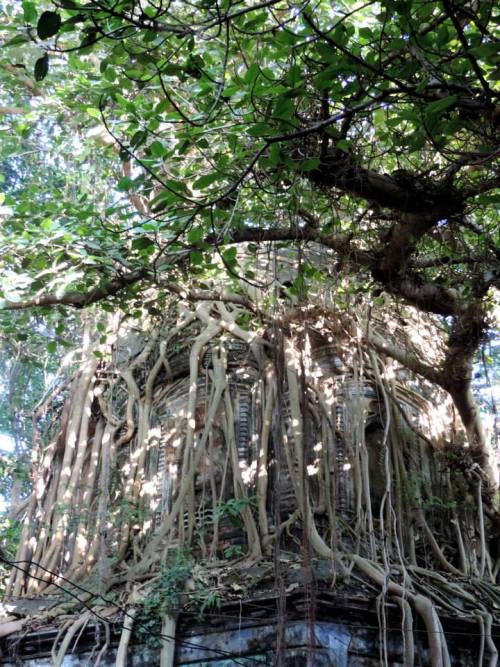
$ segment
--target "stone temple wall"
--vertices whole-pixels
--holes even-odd
[[[307,618],[310,599],[301,591],[288,595],[285,602],[283,667],[301,667],[307,664],[308,656],[315,667],[367,667],[381,664],[381,636],[375,602],[369,595],[343,596],[331,591],[317,589],[314,593],[314,618]],[[274,665],[278,628],[276,616],[276,598],[262,595],[240,603],[230,603],[210,612],[202,619],[184,614],[178,620],[175,666],[180,667],[216,667]],[[52,667],[50,653],[58,628],[46,627],[23,636],[13,635],[0,642],[0,665],[7,667]],[[473,623],[443,618],[443,627],[448,637],[454,638],[450,645],[451,665],[476,667],[479,653],[479,626]],[[98,625],[89,623],[70,652],[65,657],[61,667],[88,667],[93,664],[104,639]],[[401,615],[398,607],[389,603],[386,607],[386,643],[388,663],[392,667],[404,667],[404,648],[401,631]],[[137,636],[129,648],[128,667],[156,667],[159,663],[159,649],[139,642]],[[431,666],[425,628],[416,626],[415,666]],[[122,620],[118,619],[112,628],[110,645],[98,667],[114,667]]]

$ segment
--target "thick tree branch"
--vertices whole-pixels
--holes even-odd
[[[442,375],[439,369],[424,363],[415,355],[408,351],[394,346],[381,339],[378,335],[371,333],[366,337],[367,343],[373,347],[378,352],[392,358],[397,361],[403,366],[413,372],[422,376],[433,383],[441,385],[442,381]]]
[[[294,241],[301,240],[317,243],[331,249],[344,261],[350,264],[354,270],[368,270],[377,281],[392,295],[402,297],[411,304],[425,311],[443,315],[455,315],[457,311],[457,297],[454,290],[444,288],[431,282],[421,284],[417,276],[412,275],[410,271],[391,266],[391,271],[381,265],[385,256],[381,251],[369,252],[356,246],[349,235],[342,234],[330,235],[322,233],[309,220],[309,224],[303,227],[298,226],[266,229],[250,227],[233,232],[229,242],[237,244],[252,242],[259,243],[269,241]],[[155,273],[148,268],[142,268],[112,279],[105,285],[94,288],[87,292],[68,292],[60,297],[54,294],[47,294],[17,302],[4,301],[2,305],[3,309],[18,310],[39,306],[66,305],[80,308],[117,294],[129,286],[141,280],[155,282]],[[217,245],[223,242],[210,234],[203,240],[206,245]],[[165,267],[172,266],[166,254]]]
[[[394,346],[372,333],[366,337],[367,343],[379,352],[392,358],[411,371],[440,386],[449,393],[460,416],[467,436],[467,440],[477,461],[489,480],[493,483],[494,477],[489,459],[485,434],[482,425],[480,413],[472,391],[473,362],[476,351],[484,336],[486,328],[486,311],[483,303],[479,296],[471,300],[455,320],[448,341],[443,363],[437,368],[430,366],[408,351]]]
[[[480,295],[476,295],[469,303],[460,316],[455,319],[449,338],[443,369],[443,380],[441,384],[450,394],[460,416],[466,432],[469,445],[478,462],[485,473],[493,488],[495,483],[495,478],[489,457],[489,451],[482,423],[480,412],[472,391],[473,364],[476,352],[485,335],[486,329],[486,307]]]
[[[428,220],[440,220],[462,211],[463,207],[463,197],[448,183],[431,183],[417,174],[406,174],[388,175],[379,173],[361,166],[353,155],[338,150],[333,150],[323,157],[319,167],[307,173],[308,178],[318,186],[332,188],[361,197],[373,204],[399,212],[421,214]]]
[[[10,301],[6,299],[0,301],[0,309],[7,310],[23,310],[28,308],[61,305],[83,308],[97,302],[116,295],[129,286],[142,280],[145,280],[151,277],[148,269],[141,269],[110,280],[107,284],[94,288],[87,292],[72,291],[59,296],[55,294],[43,294],[33,298],[20,301]]]
[[[409,271],[401,276],[399,280],[395,280],[375,270],[372,273],[373,277],[383,284],[386,290],[393,295],[402,298],[412,305],[423,311],[445,316],[452,316],[456,314],[460,307],[457,292],[452,288],[447,288],[430,281],[424,283],[416,276]]]

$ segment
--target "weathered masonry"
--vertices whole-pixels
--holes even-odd
[[[59,667],[76,651],[85,651],[123,667],[130,661],[159,660],[162,667],[241,660],[275,664],[405,665],[497,664],[498,650],[499,569],[498,524],[494,492],[464,434],[447,392],[376,351],[369,340],[386,337],[439,365],[443,333],[438,322],[411,309],[400,312],[366,309],[360,304],[338,311],[323,293],[306,305],[288,304],[269,319],[238,293],[226,301],[168,302],[161,317],[111,318],[104,344],[88,330],[81,364],[69,381],[59,386],[38,415],[32,495],[28,504],[17,562],[13,564],[6,603],[14,606],[4,619],[27,634],[4,640],[4,654],[26,659],[31,651],[42,657],[52,641],[51,660]],[[32,616],[21,614],[23,600],[57,597],[56,604]]]
[[[316,580],[315,605],[316,619],[312,622],[307,619],[310,600],[295,592],[288,596],[286,619],[282,629],[284,646],[283,667],[298,667],[307,664],[307,658],[313,656],[313,664],[319,667],[362,667],[380,664],[380,632],[376,610],[365,596],[350,597],[335,593]],[[263,595],[244,602],[224,605],[215,613],[208,613],[202,621],[188,615],[179,620],[174,665],[181,667],[229,667],[233,665],[275,665],[275,646],[278,629],[276,622],[276,598]],[[15,636],[2,640],[0,665],[11,667],[21,664],[26,667],[52,667],[51,653],[57,633],[55,627],[46,627],[22,637]],[[450,647],[451,665],[477,666],[477,657],[480,653],[480,637],[477,624],[444,618],[443,627],[452,640]],[[62,663],[62,667],[82,667],[92,664],[107,640],[98,624],[91,622],[85,628]],[[404,665],[404,646],[401,633],[401,615],[398,605],[388,604],[386,612],[388,665]],[[131,642],[128,663],[132,667],[152,667],[158,665],[159,649]],[[424,625],[416,626],[415,665],[432,665]],[[108,638],[109,644],[101,658],[100,667],[114,667],[121,626],[118,620]],[[314,569],[317,575],[325,574],[329,564],[314,562]]]

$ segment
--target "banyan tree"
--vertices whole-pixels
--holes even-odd
[[[10,598],[50,596],[63,590],[72,594],[45,614],[45,623],[64,619],[52,653],[57,666],[94,609],[103,624],[117,618],[124,620],[116,666],[125,665],[129,638],[154,617],[162,644],[161,665],[172,665],[177,617],[194,609],[202,614],[223,600],[240,600],[256,594],[264,582],[244,574],[255,565],[274,573],[266,584],[285,600],[293,568],[319,560],[328,564],[327,585],[352,593],[360,587],[379,613],[381,662],[387,655],[385,605],[396,602],[401,612],[400,634],[406,666],[414,664],[414,628],[419,622],[425,631],[432,665],[450,665],[448,642],[440,621],[441,614],[475,621],[482,664],[496,665],[498,652],[491,632],[498,620],[498,526],[493,467],[484,467],[488,453],[469,447],[459,415],[449,394],[384,353],[387,338],[436,368],[443,361],[445,333],[439,320],[409,307],[394,310],[388,302],[371,307],[360,297],[337,304],[342,282],[319,285],[305,297],[287,288],[305,258],[270,246],[258,260],[259,275],[271,276],[266,290],[250,288],[236,293],[218,288],[192,293],[180,290],[175,299],[166,297],[161,314],[112,315],[96,331],[94,318],[86,317],[81,360],[72,373],[61,378],[35,414],[36,436],[33,452],[33,486],[7,594]],[[317,266],[331,259],[311,248]]]
[[[0,341],[12,401],[0,390],[0,429],[22,433],[23,454],[31,456],[30,472],[13,483],[11,518],[0,555],[8,580],[0,632],[0,650],[12,651],[38,635],[52,638],[48,651],[55,667],[94,629],[96,640],[86,660],[102,666],[140,663],[142,646],[157,642],[161,666],[206,664],[186,637],[191,628],[236,622],[221,633],[216,655],[227,664],[391,665],[497,665],[500,603],[498,429],[487,430],[474,391],[474,375],[499,369],[484,348],[498,329],[500,266],[498,211],[498,49],[492,0],[303,0],[1,0],[0,7]],[[260,634],[248,635],[246,649],[231,644],[251,610],[261,615]],[[346,654],[367,635],[373,638],[370,662]],[[319,624],[335,610],[344,635]],[[307,630],[305,641],[290,626],[298,619]],[[357,608],[356,632],[347,630]],[[32,422],[25,415],[36,404]]]

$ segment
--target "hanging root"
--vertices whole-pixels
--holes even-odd
[[[414,657],[415,651],[413,625],[413,616],[411,606],[405,598],[397,596],[394,596],[394,598],[401,608],[402,616],[403,642],[403,667],[414,667]]]
[[[100,663],[107,652],[110,645],[111,634],[110,631],[109,623],[105,622],[104,623],[105,639],[97,655],[94,663],[92,667],[99,667]]]
[[[176,619],[171,614],[165,614],[162,620],[161,633],[162,634],[161,641],[161,650],[159,667],[173,667],[174,663],[175,647]]]
[[[500,563],[493,567],[487,538],[492,509],[478,477],[459,461],[453,469],[462,487],[451,481],[448,453],[458,459],[461,451],[450,428],[435,436],[431,387],[414,376],[406,383],[398,377],[398,367],[366,348],[348,321],[339,326],[337,314],[322,310],[322,325],[298,307],[283,317],[280,336],[244,330],[245,310],[206,300],[195,307],[171,306],[140,348],[120,357],[120,345],[109,352],[110,363],[98,362],[87,339],[81,371],[73,376],[65,404],[54,417],[62,427],[39,444],[36,457],[35,487],[25,509],[19,559],[41,563],[35,571],[47,584],[28,584],[24,573],[12,574],[8,590],[14,594],[54,590],[58,582],[44,567],[84,583],[97,573],[101,595],[110,587],[151,580],[175,549],[186,549],[198,569],[224,572],[227,545],[248,545],[247,561],[279,559],[281,547],[299,559],[300,542],[306,540],[318,557],[330,561],[337,575],[348,575],[354,567],[380,596],[381,626],[388,596],[401,607],[405,667],[414,667],[414,614],[424,620],[434,667],[447,667],[451,661],[438,612],[477,618],[482,634],[481,656],[495,667],[499,657],[491,634],[500,597],[494,582]],[[86,615],[62,627],[52,653],[53,664],[59,666],[85,621]],[[131,609],[125,620],[115,664],[125,666],[128,643],[140,602],[130,599]],[[172,666],[174,642],[163,640],[160,667]],[[167,614],[162,620],[164,636],[175,636],[175,619]],[[220,507],[241,507],[230,526]],[[464,578],[476,573],[478,594]],[[269,351],[270,341],[283,340],[283,349]],[[331,359],[319,358],[326,339]]]
[[[124,619],[123,625],[116,657],[115,667],[126,667],[127,661],[128,648],[132,632],[135,617],[138,611],[136,607],[132,607],[128,609],[127,614]]]
[[[431,654],[431,661],[432,667],[451,667],[450,659],[445,635],[437,612],[431,600],[427,597],[423,595],[410,592],[388,578],[385,573],[374,564],[359,556],[355,555],[352,558],[355,564],[371,579],[386,589],[388,593],[404,601],[407,599],[412,602],[423,621],[427,631],[427,635]]]
[[[52,667],[61,667],[65,656],[73,639],[78,631],[84,629],[91,617],[91,612],[87,611],[79,618],[72,623],[70,623],[68,628],[64,628],[65,632],[64,637],[58,650],[55,653],[55,646],[60,636],[60,632],[56,638],[52,652]]]

